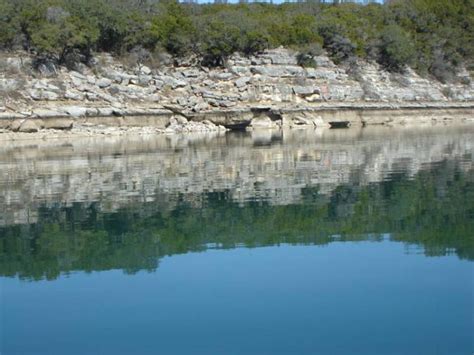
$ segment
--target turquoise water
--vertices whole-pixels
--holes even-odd
[[[221,136],[169,137],[127,137],[49,142],[18,142],[0,147],[0,205],[4,213],[0,220],[1,354],[471,354],[474,350],[474,263],[474,128],[458,127],[311,131],[234,133]]]

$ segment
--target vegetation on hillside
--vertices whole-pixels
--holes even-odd
[[[65,65],[79,61],[87,63],[93,51],[106,51],[118,54],[138,53],[139,60],[149,59],[165,51],[176,57],[195,55],[202,59],[202,64],[212,66],[223,65],[230,54],[237,51],[249,55],[270,47],[286,46],[299,50],[302,64],[310,66],[314,49],[324,47],[336,62],[350,61],[358,57],[376,60],[390,70],[401,71],[408,64],[421,73],[429,73],[442,80],[448,80],[462,62],[472,67],[474,55],[474,0],[394,0],[385,5],[375,4],[364,5],[352,4],[320,4],[316,1],[301,3],[265,4],[180,4],[172,0],[151,1],[143,0],[0,0],[0,47],[6,49],[22,48],[34,53],[40,58],[52,58]]]

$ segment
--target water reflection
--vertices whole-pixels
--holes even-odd
[[[455,254],[464,259],[474,260],[474,129],[468,126],[431,128],[374,128],[370,129],[274,132],[268,131],[210,136],[135,137],[42,142],[15,142],[0,148],[0,266],[0,275],[30,279],[55,278],[64,272],[121,269],[130,274],[142,270],[155,271],[162,256],[218,248],[252,247],[283,244],[326,244],[336,241],[380,240],[389,239],[421,247],[424,254],[432,256]]]

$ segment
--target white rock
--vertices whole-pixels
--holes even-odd
[[[63,108],[64,112],[73,117],[82,117],[86,116],[87,108],[78,106],[67,106]]]
[[[145,75],[149,75],[153,72],[152,71],[149,67],[143,65],[140,69],[140,73]]]

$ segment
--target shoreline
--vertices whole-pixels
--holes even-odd
[[[27,115],[5,112],[0,113],[0,140],[35,139],[42,139],[98,135],[150,134],[164,134],[210,132],[223,132],[230,130],[283,129],[338,128],[356,126],[385,125],[418,125],[435,124],[474,123],[474,102],[426,102],[422,103],[398,102],[386,102],[336,103],[332,102],[313,105],[273,105],[265,103],[229,110],[214,110],[196,113],[186,111],[177,106],[161,107],[129,107],[119,111],[112,107],[67,105],[37,108]]]

